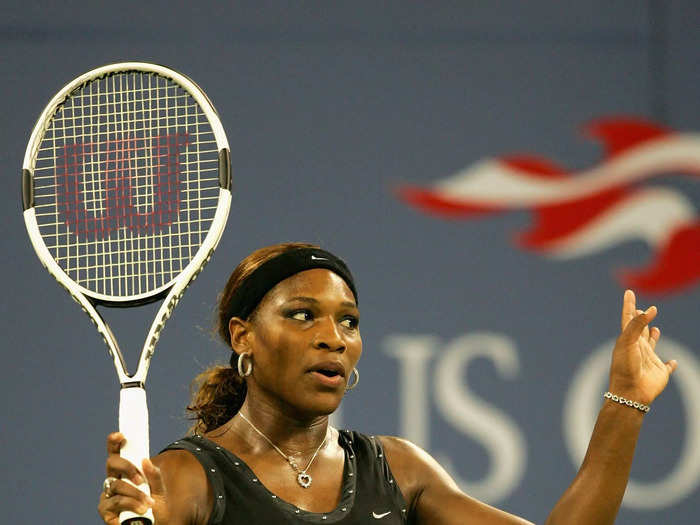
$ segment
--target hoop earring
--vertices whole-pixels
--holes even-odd
[[[358,384],[360,379],[360,375],[358,370],[355,366],[351,372],[351,376],[354,372],[356,378],[354,382],[351,383],[349,382],[345,389],[346,393],[347,392],[355,388]]]
[[[245,357],[250,357],[250,353],[244,352],[238,355],[237,366],[238,373],[240,377],[247,377],[251,375],[253,370],[253,366],[252,357],[248,363],[248,367],[244,371],[244,366],[243,361]]]

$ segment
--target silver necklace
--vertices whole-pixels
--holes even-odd
[[[244,420],[262,437],[288,462],[290,466],[297,474],[297,483],[303,488],[309,488],[312,483],[312,476],[307,472],[321,449],[325,443],[327,438],[328,432],[321,443],[304,469],[300,469],[300,468],[291,455],[287,455],[264,434],[249,420],[239,411],[240,417]]]

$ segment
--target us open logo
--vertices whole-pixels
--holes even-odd
[[[571,173],[545,158],[529,155],[508,156],[481,160],[454,175],[443,179],[428,188],[406,185],[398,188],[399,197],[408,204],[428,214],[449,219],[472,219],[492,214],[518,210],[531,210],[534,216],[532,228],[517,235],[516,243],[521,248],[534,251],[544,256],[564,260],[586,256],[635,238],[645,240],[654,254],[647,267],[622,270],[617,277],[621,285],[646,293],[665,294],[688,289],[700,280],[700,217],[693,201],[673,187],[642,184],[655,177],[672,173],[684,173],[696,177],[700,174],[700,134],[678,133],[639,119],[609,118],[592,122],[583,129],[586,133],[603,144],[606,154],[601,163],[579,173]]]

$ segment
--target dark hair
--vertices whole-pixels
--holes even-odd
[[[186,408],[194,422],[190,430],[197,435],[216,429],[232,418],[238,411],[242,405],[246,395],[246,384],[234,366],[217,365],[209,368],[198,375],[193,382],[192,387],[193,392],[191,402]],[[230,348],[229,320],[229,304],[233,295],[242,283],[261,265],[283,253],[301,248],[318,248],[318,246],[307,243],[281,243],[256,250],[243,259],[232,273],[218,299],[216,332],[226,345]],[[250,319],[255,316],[255,309],[249,318]]]

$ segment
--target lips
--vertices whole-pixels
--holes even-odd
[[[329,361],[316,362],[306,371],[319,386],[336,391],[344,385],[346,375],[345,368],[340,361]]]
[[[329,378],[344,378],[346,375],[345,368],[340,361],[326,361],[317,363],[308,369],[308,372],[314,372]]]

